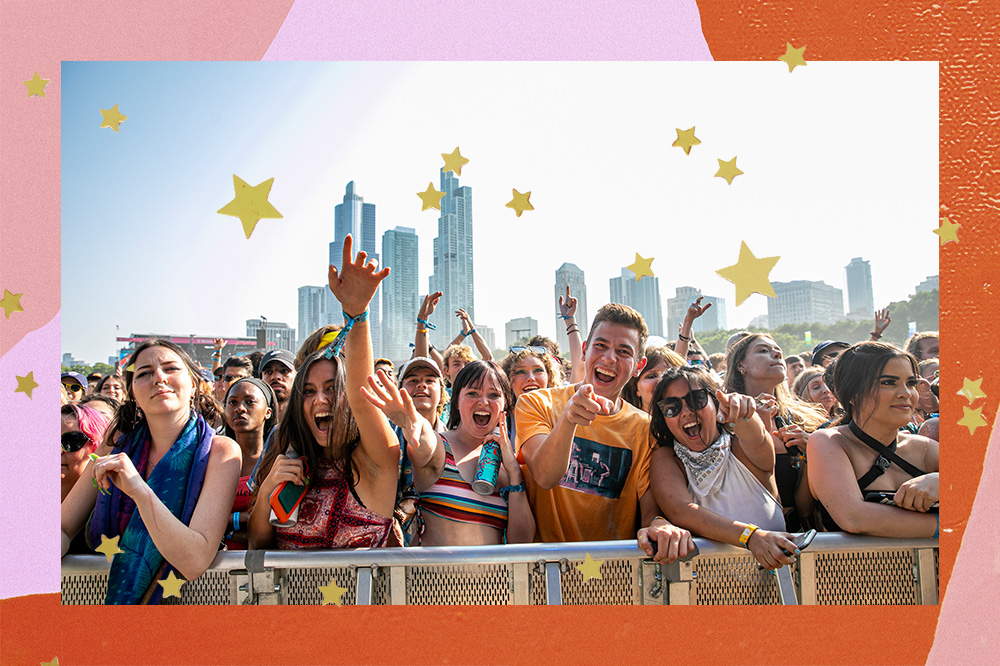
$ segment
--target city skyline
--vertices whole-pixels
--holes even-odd
[[[439,211],[422,211],[416,193],[439,178],[443,154],[460,147],[466,159],[460,184],[475,190],[474,322],[498,330],[513,317],[532,316],[544,336],[558,337],[553,273],[566,262],[586,273],[590,311],[609,301],[609,282],[638,252],[647,257],[665,295],[685,284],[725,298],[728,325],[736,329],[767,310],[767,298],[755,294],[736,307],[732,285],[714,272],[735,262],[742,239],[757,256],[780,256],[770,281],[813,280],[844,288],[844,265],[860,254],[871,263],[876,305],[904,299],[937,268],[937,69],[934,63],[811,63],[806,76],[781,70],[781,63],[497,63],[65,63],[62,88],[63,346],[78,359],[102,359],[114,354],[116,331],[194,331],[199,335],[240,336],[247,318],[298,322],[298,289],[305,284],[325,289],[333,209],[351,180],[377,210],[381,228],[410,227],[418,237],[420,298],[433,271],[433,242]],[[262,220],[247,241],[237,219],[216,212],[233,198],[233,174],[253,186],[274,177],[269,199],[283,218]],[[74,257],[116,257],[120,275],[103,297],[91,296],[75,272]],[[116,102],[129,118],[118,134],[99,129],[99,109]],[[694,126],[701,143],[688,154],[672,145],[677,129]],[[719,163],[736,155],[743,174],[730,184],[713,176]],[[532,209],[517,217],[509,207],[512,189],[531,193]],[[434,320],[458,328],[457,318],[440,306]],[[728,99],[758,99],[732,114]],[[860,157],[855,138],[877,134]],[[198,107],[200,123],[176,123]],[[449,85],[429,89],[425,81],[448,77]],[[822,232],[822,251],[809,245]]]

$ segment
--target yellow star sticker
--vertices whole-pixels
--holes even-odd
[[[332,578],[330,584],[326,586],[320,586],[319,589],[323,596],[323,600],[322,605],[333,604],[341,607],[341,596],[347,591],[346,588],[341,588],[337,585],[336,580]]]
[[[23,295],[23,293],[15,294],[6,289],[5,289],[3,298],[0,302],[0,308],[3,308],[5,312],[5,318],[9,318],[13,312],[23,312],[23,308],[20,304],[20,299]]]
[[[172,570],[165,580],[159,580],[158,582],[163,588],[163,598],[174,596],[180,598],[180,587],[187,582],[185,579],[177,577]]]
[[[575,567],[583,574],[584,582],[586,582],[593,578],[602,579],[600,571],[603,561],[599,560],[594,560],[588,552],[584,561],[585,562]]]
[[[959,425],[968,427],[970,435],[974,435],[975,430],[982,426],[986,426],[987,422],[982,415],[982,411],[983,407],[972,409],[963,405],[964,416],[958,422]]]
[[[520,217],[522,213],[527,210],[534,210],[534,209],[530,202],[530,198],[531,192],[529,191],[522,194],[515,189],[512,189],[513,199],[504,206],[514,209],[517,217]]]
[[[451,154],[446,154],[442,153],[441,155],[445,162],[444,171],[452,171],[456,173],[456,175],[461,176],[461,168],[470,161],[459,153],[459,147],[457,147]]]
[[[446,194],[442,191],[437,191],[434,187],[433,183],[429,182],[428,188],[426,191],[416,193],[422,202],[421,212],[430,208],[441,210],[440,201]]]
[[[741,246],[737,264],[720,269],[715,272],[720,276],[734,283],[736,290],[736,305],[741,305],[751,293],[759,293],[766,296],[774,297],[775,293],[768,278],[770,272],[781,257],[756,258],[743,240]]]
[[[701,143],[701,141],[694,136],[695,128],[694,126],[687,130],[683,130],[676,128],[678,139],[672,143],[672,147],[679,147],[683,149],[685,153],[689,155],[692,147]]]
[[[786,43],[786,53],[778,58],[780,60],[788,64],[790,74],[797,65],[807,66],[807,64],[803,56],[806,47],[802,47],[799,49],[795,49],[790,43]]]
[[[981,390],[981,386],[983,379],[971,380],[967,377],[963,379],[963,388],[957,392],[957,394],[967,399],[971,405],[976,399],[985,398],[988,396]]]
[[[119,112],[117,103],[110,110],[100,109],[103,119],[99,128],[109,127],[117,133],[119,130],[119,125],[128,118]]]
[[[39,386],[33,379],[33,370],[25,376],[15,376],[17,380],[17,387],[14,392],[23,392],[31,399],[33,390]]]
[[[103,554],[107,557],[108,562],[112,561],[113,556],[119,553],[125,553],[118,546],[120,536],[109,538],[105,535],[101,535],[101,545],[94,550],[97,552]]]
[[[234,174],[234,180],[235,198],[217,212],[221,214],[238,217],[241,221],[246,238],[249,239],[258,221],[265,218],[273,219],[283,217],[268,200],[269,193],[274,180],[273,177],[255,186],[251,186]]]
[[[56,657],[50,662],[42,662],[41,661],[40,666],[57,666],[59,665],[58,658]]]
[[[948,242],[953,241],[958,242],[958,231],[962,226],[958,223],[951,223],[947,217],[941,217],[941,227],[932,231],[940,237],[940,245],[944,245]]]
[[[730,161],[724,161],[718,158],[719,165],[719,169],[713,177],[721,177],[725,179],[730,186],[735,177],[744,173],[736,167],[736,163],[737,157],[734,156]]]
[[[47,79],[42,79],[36,70],[32,78],[23,82],[26,86],[28,90],[28,97],[35,96],[45,97],[44,87],[51,81]]]
[[[651,264],[654,258],[644,259],[637,253],[634,263],[626,267],[634,273],[637,283],[641,277],[648,276],[653,277],[653,273],[651,269]]]

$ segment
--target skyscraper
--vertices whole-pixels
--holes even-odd
[[[382,354],[398,365],[410,357],[409,343],[413,341],[420,300],[418,273],[418,239],[413,228],[398,227],[385,231],[382,237],[382,253],[385,265],[392,269],[383,284],[382,303]]]
[[[859,257],[855,257],[845,268],[847,279],[848,301],[849,305],[848,312],[855,314],[861,314],[867,317],[874,316],[874,303],[870,262]]]
[[[650,335],[663,336],[663,320],[662,305],[659,289],[659,278],[650,276],[643,276],[637,283],[634,273],[627,268],[622,268],[621,277],[610,278],[611,301],[627,305],[635,309],[643,316]]]
[[[703,315],[694,321],[691,332],[698,333],[720,329],[724,331],[727,327],[725,299],[704,295],[700,289],[688,286],[677,287],[675,297],[667,299],[667,323],[665,331],[665,337],[673,339],[685,317],[689,306],[701,296],[703,306],[707,303],[712,303],[712,307],[705,311]]]
[[[767,299],[769,327],[775,329],[786,323],[797,324],[808,324],[813,323],[832,324],[844,319],[843,298],[842,290],[821,282],[798,280],[790,282],[771,282],[777,297]]]
[[[379,256],[376,250],[376,212],[374,204],[364,203],[363,197],[356,193],[354,180],[347,184],[343,202],[334,207],[334,241],[329,245],[330,263],[340,269],[344,240],[348,234],[353,236],[353,253],[364,250],[369,258],[379,262]],[[381,356],[381,338],[376,332],[380,330],[380,290],[377,290],[371,302],[369,313],[369,325],[373,335],[373,351],[376,357]],[[324,324],[343,324],[342,310],[332,293],[327,289],[326,306],[327,316]]]
[[[460,186],[457,176],[451,171],[441,170],[441,189],[446,194],[441,200],[441,212],[438,222],[438,234],[433,243],[433,272],[429,281],[430,292],[441,291],[443,295],[436,308],[433,322],[437,328],[429,332],[431,343],[442,349],[457,336],[461,329],[461,322],[453,313],[459,308],[463,308],[475,323],[474,295],[472,190],[467,186]]]
[[[565,298],[566,288],[569,285],[571,296],[576,298],[578,302],[575,320],[581,331],[581,337],[586,338],[589,328],[589,321],[587,303],[587,296],[584,272],[573,263],[564,263],[555,271],[554,302],[556,317],[557,342],[561,351],[569,351],[565,322],[558,316],[560,296]]]
[[[505,336],[508,347],[516,345],[523,345],[525,342],[538,335],[538,321],[531,317],[523,317],[510,320],[505,325]]]
[[[298,289],[298,334],[303,340],[311,333],[325,324],[327,320],[326,307],[326,295],[329,290],[328,286],[303,286]]]

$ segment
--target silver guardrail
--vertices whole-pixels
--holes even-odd
[[[220,552],[205,575],[182,585],[180,599],[168,598],[167,603],[196,604],[323,604],[321,588],[335,582],[344,604],[674,604],[936,604],[938,600],[938,541],[934,539],[895,539],[822,532],[792,566],[770,572],[759,569],[747,549],[696,538],[697,553],[666,566],[652,562],[633,540],[488,546]],[[62,559],[62,598],[64,604],[103,604],[109,563],[102,555],[69,555]],[[585,576],[580,567],[588,556],[600,564],[597,577]]]

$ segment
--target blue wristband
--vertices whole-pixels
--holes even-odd
[[[233,513],[232,522],[234,531],[238,531],[240,528],[239,513],[238,511]]]
[[[939,534],[940,522],[939,514],[935,514],[936,519],[937,521],[937,525],[933,538],[938,538]]]
[[[435,330],[436,329],[436,325],[432,324],[429,322],[423,319],[419,318],[417,318],[417,322],[424,325],[427,328],[431,330]]]
[[[525,486],[523,480],[522,482],[516,485],[509,485],[504,487],[499,490],[499,494],[502,499],[506,502],[508,502],[508,497],[509,493],[514,492],[525,492]]]
[[[346,342],[347,336],[355,323],[367,321],[369,313],[368,308],[362,313],[353,317],[344,312],[345,325],[336,339],[332,344],[328,346],[324,352],[324,356],[329,359],[338,355]]]

